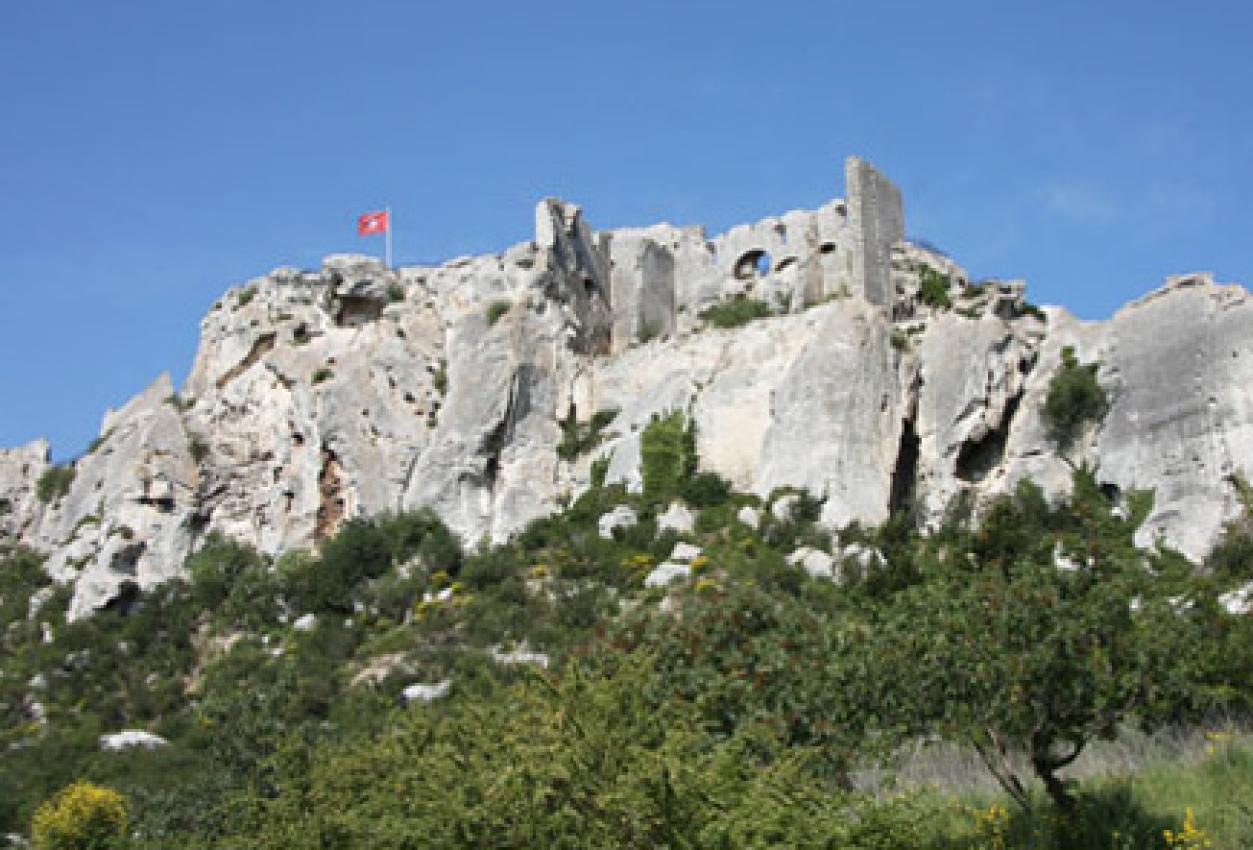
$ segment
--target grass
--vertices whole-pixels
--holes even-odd
[[[774,314],[769,305],[761,300],[744,297],[737,297],[713,305],[701,312],[700,317],[715,327],[722,328],[736,328],[758,319],[770,317]]]
[[[921,301],[930,306],[939,309],[951,309],[952,303],[949,293],[951,282],[950,278],[946,275],[929,267],[925,267],[920,271],[919,284],[919,297]]]
[[[493,326],[511,309],[512,305],[509,301],[497,300],[488,305],[485,315],[489,327]]]
[[[42,503],[53,503],[58,501],[69,491],[75,476],[75,468],[71,465],[53,465],[44,471],[38,480],[36,486],[36,496]]]
[[[1253,734],[1220,725],[1219,731],[1200,728],[1168,729],[1151,736],[1125,729],[1117,741],[1092,744],[1071,770],[1070,778],[1081,779],[1079,814],[1072,823],[1061,817],[1040,794],[1029,812],[1009,803],[971,749],[949,744],[920,746],[900,755],[887,785],[874,770],[858,775],[858,785],[884,796],[919,792],[940,802],[931,848],[951,850],[1018,850],[1148,850],[1152,848],[1253,848]],[[1192,827],[1191,838],[1182,838],[1190,810]],[[1175,843],[1168,842],[1164,831],[1171,830]]]

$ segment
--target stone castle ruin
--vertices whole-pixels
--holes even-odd
[[[335,254],[317,271],[282,268],[228,291],[202,321],[196,360],[181,390],[166,375],[103,420],[98,445],[60,473],[60,488],[39,487],[51,467],[46,441],[0,452],[0,543],[20,543],[46,551],[49,574],[74,588],[70,614],[75,617],[181,574],[184,557],[215,531],[271,553],[315,545],[350,517],[430,506],[465,540],[504,539],[587,489],[593,463],[607,465],[606,481],[640,489],[640,434],[654,416],[679,409],[695,424],[700,465],[765,498],[783,487],[803,488],[822,500],[822,520],[836,530],[853,521],[874,524],[905,508],[924,525],[937,524],[957,498],[987,499],[1028,476],[1053,493],[1068,487],[1072,464],[1093,463],[1112,492],[1153,488],[1157,502],[1142,532],[1147,543],[1159,535],[1194,558],[1205,552],[1238,504],[1229,476],[1253,470],[1253,310],[1247,291],[1198,274],[1177,278],[1104,322],[1082,323],[1058,307],[1031,308],[1021,281],[973,281],[952,259],[905,239],[902,199],[897,187],[861,158],[846,163],[846,198],[706,236],[703,228],[666,225],[595,231],[576,205],[549,198],[537,204],[535,238],[494,255],[457,258],[438,266],[386,268],[374,258]],[[1051,440],[1040,411],[1064,349],[1098,366],[1110,411],[1064,452]],[[598,444],[573,459],[558,452],[564,428],[615,411]],[[764,304],[763,316],[738,328],[714,328],[705,311],[739,297]]]

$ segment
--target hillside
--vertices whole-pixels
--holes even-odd
[[[1248,719],[1253,703],[1253,512],[1248,291],[1195,275],[1176,278],[1103,322],[1081,323],[1060,308],[1030,305],[1021,282],[973,281],[953,259],[905,240],[900,194],[863,160],[848,161],[848,198],[707,237],[698,227],[593,232],[573,204],[540,202],[534,239],[498,255],[393,271],[366,257],[333,256],[315,273],[283,268],[229,291],[204,319],[196,362],[182,390],[163,377],[104,421],[96,445],[70,465],[50,465],[45,442],[0,454],[0,846],[47,848],[755,848],[1147,850],[1247,846],[1253,839]],[[937,752],[978,766],[928,785],[911,783],[904,761]],[[1160,755],[1111,769],[1100,747],[1132,736]]]

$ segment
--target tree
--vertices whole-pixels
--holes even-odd
[[[1200,706],[1208,673],[1196,648],[1209,642],[1215,607],[1204,603],[1186,560],[1135,548],[1132,537],[1150,504],[1143,496],[1130,497],[1131,517],[1116,511],[1089,469],[1077,469],[1071,496],[1052,508],[1029,482],[991,507],[978,530],[959,536],[939,568],[891,601],[876,626],[874,669],[881,678],[876,710],[901,722],[908,734],[938,734],[968,740],[1006,791],[1024,807],[1030,807],[1030,792],[1013,767],[1012,754],[1025,753],[1033,771],[1062,813],[1074,811],[1074,799],[1058,772],[1074,761],[1090,740],[1114,737],[1120,724],[1133,718],[1146,725]],[[903,675],[883,677],[883,671],[901,671]]]

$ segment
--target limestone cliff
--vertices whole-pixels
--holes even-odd
[[[202,322],[200,347],[185,387],[178,393],[164,376],[120,410],[106,414],[97,445],[39,497],[39,482],[49,468],[47,443],[0,451],[0,538],[47,550],[50,574],[74,585],[74,617],[179,574],[184,556],[214,530],[272,552],[313,545],[349,517],[430,505],[465,539],[504,538],[588,486],[591,462],[608,458],[608,478],[638,488],[640,432],[654,414],[681,408],[696,422],[701,465],[763,495],[780,486],[802,487],[824,499],[823,521],[876,523],[909,506],[923,524],[936,523],[962,493],[985,499],[1028,475],[1053,492],[1068,484],[1070,465],[1088,461],[1114,490],[1152,488],[1157,502],[1143,532],[1200,557],[1237,506],[1229,475],[1253,470],[1253,305],[1246,290],[1199,276],[1180,277],[1101,323],[1081,323],[1059,308],[1031,309],[1020,282],[972,282],[954,261],[905,240],[900,192],[866,162],[853,158],[846,167],[847,199],[742,226],[710,239],[699,226],[593,231],[575,205],[547,198],[536,207],[535,240],[493,255],[390,270],[366,256],[332,255],[316,273],[283,268],[229,291]],[[1108,415],[1061,453],[1040,415],[1049,384],[1067,346],[1084,362],[1097,362],[1111,403]],[[567,462],[557,454],[564,421],[585,422],[608,408],[619,411],[594,452]],[[703,315],[709,307],[740,297],[762,302],[774,314],[737,328],[717,329]]]

